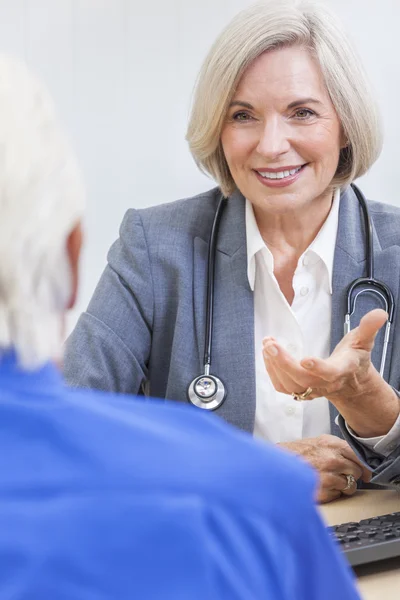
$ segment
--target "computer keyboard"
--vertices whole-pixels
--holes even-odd
[[[350,522],[337,525],[329,528],[333,535],[352,566],[357,566],[395,557],[400,557],[400,512],[397,512],[368,519],[364,519],[358,522]]]

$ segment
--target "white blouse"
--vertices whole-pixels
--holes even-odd
[[[246,230],[249,284],[254,293],[255,358],[256,364],[256,409],[254,435],[274,443],[292,441],[315,436],[330,432],[329,404],[326,398],[319,398],[309,402],[297,402],[289,395],[277,392],[273,386],[264,365],[262,353],[262,339],[267,336],[272,336],[292,355],[298,359],[311,355],[326,358],[330,355],[332,284],[333,263],[339,216],[340,189],[334,195],[331,211],[315,239],[299,259],[293,280],[294,299],[291,307],[280,289],[274,274],[274,262],[272,254],[264,242],[259,231],[251,203],[246,199]],[[383,455],[388,455],[400,436],[400,417],[387,436],[367,439],[358,438],[349,430],[356,439]]]

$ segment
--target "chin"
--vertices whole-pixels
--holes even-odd
[[[272,211],[277,212],[284,212],[288,210],[293,210],[293,208],[302,206],[306,207],[308,203],[299,193],[280,190],[271,190],[271,191],[255,194],[251,197],[255,198],[254,204],[268,208]]]

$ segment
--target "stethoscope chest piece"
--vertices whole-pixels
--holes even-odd
[[[188,390],[188,397],[191,403],[200,408],[208,410],[215,410],[221,406],[225,399],[226,395],[226,390],[224,384],[219,378],[212,375],[203,374],[203,375],[196,377],[191,383]]]

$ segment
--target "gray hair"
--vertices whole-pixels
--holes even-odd
[[[39,81],[19,62],[7,56],[0,56],[0,324],[0,350],[14,349],[22,367],[35,368],[48,360],[58,358],[62,345],[62,319],[72,292],[72,281],[66,249],[68,235],[79,222],[83,213],[85,196],[82,181],[73,155],[56,119],[51,99]]]
[[[307,48],[319,64],[330,98],[339,118],[347,144],[341,151],[337,169],[332,182],[333,187],[345,186],[365,173],[378,158],[382,145],[382,131],[377,107],[359,59],[343,31],[343,27],[325,6],[318,2],[307,0],[265,0],[255,4],[239,13],[229,24],[216,40],[204,62],[197,82],[187,135],[191,152],[200,169],[218,182],[224,195],[228,196],[234,191],[235,185],[226,161],[220,139],[227,111],[241,77],[246,69],[258,56],[269,50],[297,45]]]

